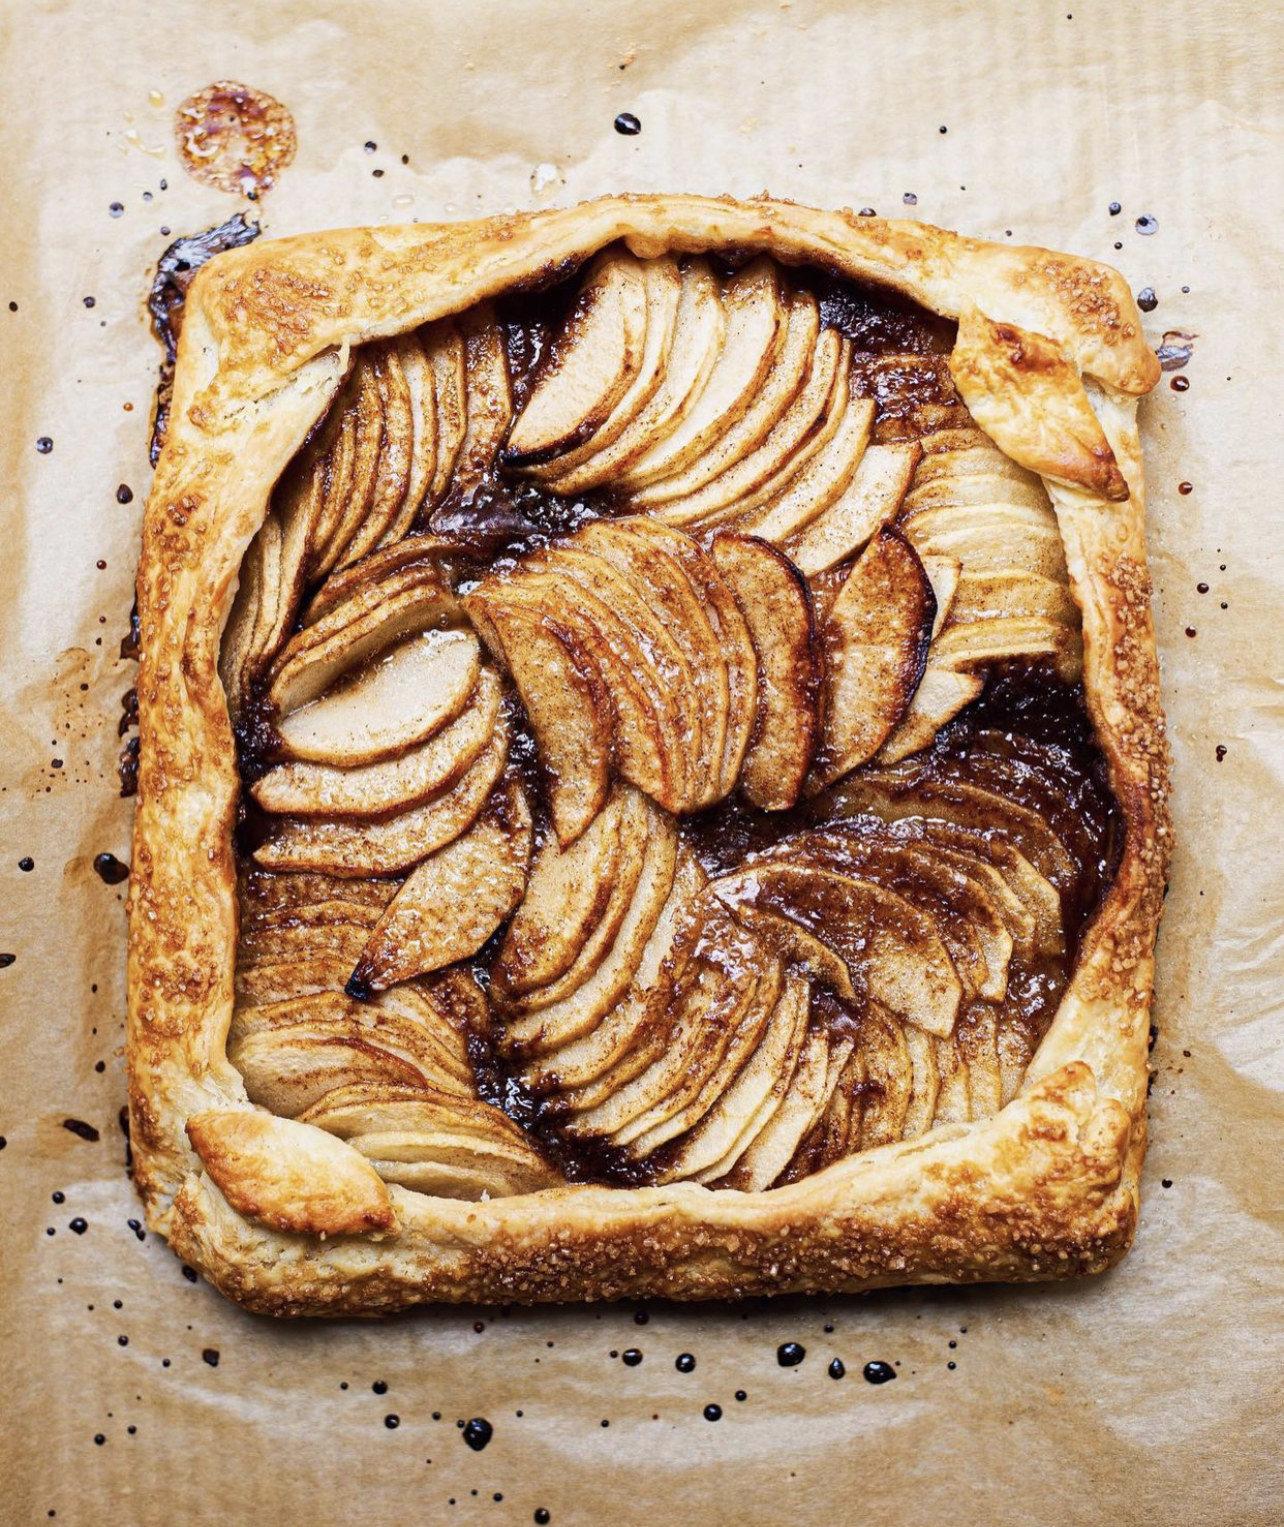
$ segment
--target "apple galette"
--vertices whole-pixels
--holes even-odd
[[[1167,860],[1166,767],[1148,596],[1136,403],[1159,373],[1125,283],[1109,268],[1036,249],[997,248],[923,226],[757,202],[642,196],[466,225],[347,231],[254,246],[219,257],[192,286],[181,338],[172,420],[147,513],[140,579],[142,753],[131,910],[131,1101],[136,1169],[154,1227],[222,1289],[251,1307],[284,1313],[386,1309],[428,1299],[525,1300],[856,1289],[898,1282],[1059,1277],[1102,1269],[1123,1254],[1136,1226],[1154,940]]]

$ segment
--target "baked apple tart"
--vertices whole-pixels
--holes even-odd
[[[894,1283],[1063,1277],[1107,1268],[1128,1248],[1138,1214],[1153,951],[1167,864],[1166,767],[1145,555],[1137,400],[1159,376],[1123,279],[1091,261],[786,203],[654,196],[469,224],[317,234],[225,253],[200,273],[186,304],[170,428],[148,507],[139,582],[141,766],[131,906],[129,1058],[135,1171],[154,1227],[232,1298],[278,1314],[384,1310],[426,1300],[522,1301],[853,1290]]]

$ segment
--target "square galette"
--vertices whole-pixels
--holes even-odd
[[[1149,599],[1137,402],[1159,376],[1125,282],[1106,266],[1038,249],[997,247],[924,226],[773,203],[649,195],[460,225],[322,233],[228,252],[200,273],[186,301],[169,431],[147,510],[139,580],[141,761],[131,900],[129,1061],[134,1158],[151,1225],[231,1298],[278,1314],[373,1311],[433,1300],[525,1301],[853,1290],[898,1283],[1063,1277],[1107,1268],[1128,1248],[1138,1216],[1154,942],[1167,864],[1166,760]]]

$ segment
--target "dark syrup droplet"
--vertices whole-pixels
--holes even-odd
[[[678,1356],[675,1361],[675,1368],[682,1373],[689,1373],[695,1370],[696,1364],[696,1360],[693,1354],[687,1353],[683,1353]]]
[[[116,885],[127,879],[130,873],[130,867],[110,853],[105,852],[97,855],[93,861],[93,868],[102,881],[109,885]]]
[[[796,1342],[788,1342],[779,1346],[776,1353],[778,1364],[782,1367],[794,1367],[802,1363],[806,1354],[805,1347]]]
[[[630,136],[638,135],[641,131],[641,122],[633,113],[624,112],[619,114],[614,120],[614,130],[621,135]]]
[[[202,1351],[202,1359],[208,1365],[214,1368],[219,1367],[220,1357],[219,1349],[207,1348]]]
[[[1182,375],[1173,376],[1170,382],[1170,386],[1173,391],[1180,392],[1184,392],[1188,390],[1190,386],[1189,378]]]
[[[893,1380],[897,1377],[895,1370],[889,1363],[879,1360],[873,1360],[865,1364],[863,1371],[863,1376],[867,1382],[877,1385],[881,1385]]]
[[[722,1410],[720,1406],[716,1404],[709,1404],[704,1407],[703,1414],[705,1419],[710,1422],[715,1422],[721,1419],[722,1414]]]
[[[643,1361],[643,1353],[638,1348],[630,1348],[623,1351],[621,1359],[625,1366],[636,1367]]]
[[[1157,219],[1151,214],[1142,214],[1135,222],[1136,231],[1143,236],[1149,236],[1155,234],[1158,229]]]
[[[462,1430],[463,1439],[470,1449],[478,1452],[482,1451],[491,1441],[493,1434],[493,1428],[490,1422],[484,1418],[476,1417],[467,1421]]]
[[[831,1379],[838,1380],[843,1378],[846,1372],[844,1363],[838,1358],[834,1358],[830,1363],[827,1370]]]
[[[100,1133],[98,1129],[84,1121],[74,1118],[63,1119],[62,1127],[79,1138],[91,1143],[99,1141]]]
[[[1152,312],[1158,307],[1158,298],[1153,288],[1147,287],[1139,292],[1136,299],[1139,309],[1144,312]]]

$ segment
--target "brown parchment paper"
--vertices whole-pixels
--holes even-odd
[[[88,1524],[438,1522],[673,1523],[1277,1524],[1284,1516],[1280,1415],[1284,902],[1280,832],[1284,511],[1279,503],[1281,166],[1284,30],[1278,9],[1241,0],[974,4],[937,0],[515,0],[175,1],[162,5],[10,0],[1,6],[0,351],[5,427],[0,437],[0,843],[0,1033],[1,1521]],[[156,353],[141,306],[149,267],[174,234],[219,223],[244,204],[187,179],[172,146],[172,110],[185,95],[221,77],[242,80],[282,99],[297,120],[299,156],[257,211],[270,235],[354,223],[461,217],[627,189],[759,192],[893,213],[1108,259],[1159,297],[1147,329],[1195,334],[1190,362],[1143,404],[1158,624],[1175,756],[1179,847],[1161,940],[1151,1146],[1137,1249],[1108,1277],[1071,1286],[927,1290],[735,1307],[429,1311],[389,1322],[280,1325],[247,1316],[191,1280],[159,1241],[139,1231],[120,1128],[125,894],[93,873],[97,853],[128,859],[131,807],[115,795],[116,722],[133,667],[116,656],[130,603]],[[485,1452],[470,1451],[455,1423],[480,1415],[495,1428]],[[861,1379],[869,1359],[896,1364],[897,1380],[876,1388]],[[783,1341],[806,1346],[799,1367],[776,1362]],[[638,137],[611,130],[622,110],[641,119]],[[91,1141],[62,1127],[70,1117],[100,1131]]]

